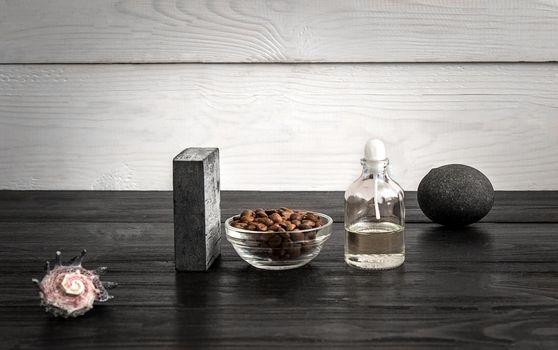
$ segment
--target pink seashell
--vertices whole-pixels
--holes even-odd
[[[41,281],[33,279],[39,289],[39,293],[41,298],[41,306],[45,307],[46,311],[51,313],[55,316],[65,317],[63,318],[76,317],[82,315],[93,308],[94,302],[105,302],[113,297],[108,294],[107,289],[114,288],[117,283],[109,282],[100,282],[100,275],[106,271],[106,267],[102,267],[95,270],[88,270],[80,266],[87,250],[83,250],[81,254],[71,259],[67,266],[61,263],[61,253],[57,250],[56,257],[53,261],[54,265],[51,269],[51,261],[47,261],[45,267],[46,273]]]

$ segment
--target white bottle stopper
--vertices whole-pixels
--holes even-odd
[[[386,154],[385,145],[382,140],[376,139],[369,139],[365,146],[364,152],[364,156],[365,160],[370,161],[382,161],[386,159]],[[378,202],[378,181],[375,175],[374,177],[374,194],[373,192],[374,200],[374,204],[375,214],[376,220],[380,220],[380,214]]]
[[[386,152],[385,145],[382,140],[376,139],[369,139],[365,145],[364,154],[364,159],[371,161],[381,161],[386,159]]]

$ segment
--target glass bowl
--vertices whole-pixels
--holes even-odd
[[[331,234],[332,218],[324,214],[312,212],[321,218],[322,226],[315,228],[293,231],[284,232],[264,231],[254,231],[237,228],[229,225],[234,218],[233,216],[225,221],[225,230],[227,239],[241,258],[251,265],[257,268],[269,270],[283,270],[292,269],[303,266],[316,257]]]

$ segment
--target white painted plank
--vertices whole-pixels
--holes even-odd
[[[431,167],[449,163],[469,164],[485,172],[498,190],[558,190],[558,64],[402,64],[382,65],[242,64],[220,65],[188,64],[156,65],[0,65],[0,189],[114,189],[171,190],[171,160],[181,149],[192,146],[221,147],[222,189],[269,190],[343,190],[358,174],[362,147],[368,137],[380,137],[386,140],[395,178],[411,191]]]
[[[525,1],[519,0],[469,1],[410,0],[406,1],[318,0],[107,0],[17,0],[0,0],[0,63],[164,62],[443,62],[558,61],[558,2],[554,0]]]

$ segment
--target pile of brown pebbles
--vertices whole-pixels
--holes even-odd
[[[248,239],[245,243],[263,248],[273,248],[268,251],[274,259],[288,259],[297,258],[302,254],[309,250],[314,243],[317,229],[323,225],[322,218],[314,212],[295,210],[282,207],[278,209],[264,209],[260,208],[252,210],[249,209],[243,210],[239,216],[235,216],[230,223],[231,226],[240,229],[251,231],[248,235],[259,235]]]

